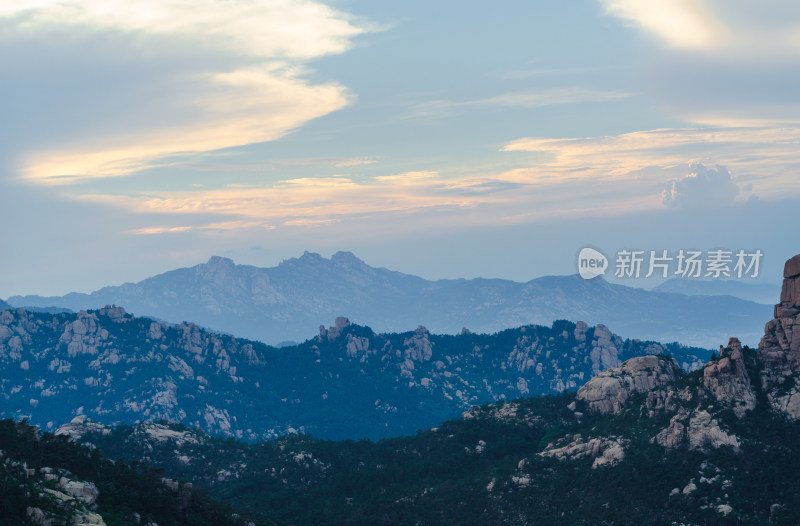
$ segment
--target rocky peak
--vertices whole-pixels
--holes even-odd
[[[795,419],[800,419],[800,390],[795,386],[794,377],[800,369],[800,295],[800,255],[796,255],[785,262],[783,283],[779,303],[775,306],[773,319],[766,324],[764,336],[759,344],[758,357],[763,365],[761,379],[762,386],[772,407]]]
[[[223,268],[228,268],[236,266],[232,259],[220,256],[211,256],[205,266],[210,269]]]
[[[746,411],[756,407],[756,395],[751,384],[744,360],[741,344],[738,338],[730,338],[727,348],[720,347],[720,358],[715,362],[710,362],[704,367],[703,382],[705,387],[719,402],[732,407],[738,418],[742,417]]]
[[[621,338],[615,335],[604,325],[599,324],[595,327],[590,356],[592,363],[592,371],[596,374],[603,370],[620,365],[620,361],[618,355],[623,342]],[[576,337],[578,334],[578,327],[576,323]]]
[[[784,276],[780,299],[780,303],[776,304],[774,310],[774,319],[767,323],[765,330],[765,335],[759,346],[759,350],[766,355],[779,351],[792,354],[793,361],[798,360],[796,355],[800,355],[800,321],[797,320],[800,313],[800,255],[797,255],[787,261],[784,268]]]
[[[413,336],[404,340],[404,348],[405,346],[404,356],[407,360],[418,361],[429,361],[432,356],[432,345],[429,339],[429,332],[426,327],[419,325],[415,331]]]
[[[97,312],[101,316],[106,316],[116,322],[120,322],[125,321],[126,314],[126,310],[122,307],[114,305],[107,305]]]
[[[351,252],[347,251],[339,251],[331,256],[331,262],[335,264],[350,267],[360,267],[365,265],[365,263]]]
[[[304,251],[303,255],[296,259],[299,261],[307,263],[316,263],[318,264],[327,260],[318,253],[314,252]],[[296,258],[293,258],[288,261],[294,260]]]
[[[206,264],[197,267],[199,276],[205,280],[211,280],[218,281],[229,275],[235,270],[236,265],[232,259],[219,256],[212,256]]]
[[[322,324],[319,329],[320,332],[320,339],[331,341],[337,339],[342,333],[345,328],[351,326],[348,317],[335,317],[334,326],[330,327],[327,330]]]
[[[90,434],[95,433],[106,435],[111,434],[111,429],[104,425],[90,421],[86,415],[78,415],[68,423],[62,425],[55,431],[55,435],[63,435],[67,436],[72,440],[78,442],[85,439],[90,438]]]
[[[618,366],[604,371],[593,378],[578,390],[577,399],[585,402],[590,410],[604,414],[620,412],[627,404],[632,393],[648,391],[674,381],[681,376],[682,372],[675,359],[656,355],[648,355],[630,359]]]

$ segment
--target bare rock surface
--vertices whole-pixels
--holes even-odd
[[[742,418],[746,411],[754,409],[756,405],[756,394],[751,384],[744,360],[741,344],[738,338],[731,338],[727,348],[721,348],[719,361],[708,363],[704,368],[703,382],[706,389],[720,402],[728,406],[732,407],[738,418]]]
[[[787,261],[784,268],[784,278],[779,302],[774,309],[774,318],[766,324],[765,333],[758,347],[758,359],[763,364],[761,376],[761,385],[772,408],[795,420],[800,419],[800,391],[796,386],[795,380],[800,368],[800,304],[800,255],[797,255]]]
[[[616,465],[625,458],[624,447],[628,444],[627,440],[614,437],[597,437],[586,439],[579,435],[565,437],[571,442],[558,446],[551,444],[539,454],[546,457],[551,457],[560,460],[576,459],[588,457],[594,459],[592,468]]]
[[[638,392],[645,392],[674,381],[681,375],[681,371],[674,359],[655,355],[649,355],[630,359],[619,366],[602,372],[587,382],[577,393],[577,399],[585,401],[590,410],[603,414],[618,413],[626,406],[632,394]]]

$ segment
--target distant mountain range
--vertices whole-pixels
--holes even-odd
[[[576,391],[550,396],[504,401],[470,408],[459,417],[417,434],[378,441],[326,441],[299,434],[254,444],[225,440],[182,426],[151,423],[111,428],[79,416],[56,431],[111,457],[154,463],[171,477],[191,482],[242,510],[299,525],[337,524],[360,525],[464,525],[593,524],[636,525],[715,524],[800,525],[800,441],[800,254],[786,263],[780,299],[757,350],[744,347],[736,337],[698,369],[686,374],[673,359],[662,354],[638,356],[600,372]],[[560,322],[550,329],[530,328],[523,334],[544,345],[544,351],[527,354],[537,365],[553,358],[564,364],[580,364],[588,346],[577,345],[566,361],[558,359],[561,345],[572,345],[584,336],[593,341],[588,361],[607,355],[594,349],[596,342],[619,343],[600,326],[585,334],[583,327]],[[490,354],[477,340],[474,352]],[[517,371],[509,362],[500,369]]]
[[[404,525],[651,524],[731,524],[800,525],[800,331],[800,257],[786,261],[780,297],[756,351],[733,337],[703,364],[692,348],[621,339],[604,327],[558,320],[552,327],[525,326],[491,335],[434,336],[422,327],[404,334],[378,334],[341,318],[302,345],[281,349],[210,333],[190,324],[169,326],[110,307],[91,312],[50,314],[7,309],[0,314],[0,417],[7,407],[33,411],[36,419],[82,402],[74,419],[46,434],[23,422],[0,419],[0,524],[223,524],[257,526],[277,519],[281,524]],[[386,422],[390,434],[425,421],[439,409],[463,407],[482,397],[494,400],[415,434],[374,441],[331,441],[291,431],[273,440],[251,443],[210,435],[185,424],[240,436],[240,429],[290,415],[312,417],[307,431],[329,430],[371,412],[374,431]],[[151,420],[165,417],[182,423],[148,422],[113,427],[105,424],[124,415]],[[564,390],[560,395],[507,400],[510,395]],[[595,375],[576,391],[569,389],[589,373]],[[371,402],[377,387],[386,397]],[[198,487],[224,503],[209,499]]]
[[[28,419],[48,431],[80,414],[110,425],[163,419],[205,429],[211,433],[256,440],[304,431],[323,438],[375,438],[412,433],[457,416],[474,404],[575,389],[594,374],[633,356],[657,353],[673,355],[686,369],[696,368],[710,356],[709,350],[623,339],[605,327],[561,321],[547,327],[529,325],[486,336],[465,332],[456,336],[430,334],[423,326],[406,333],[376,334],[367,327],[350,324],[344,317],[303,344],[279,348],[206,331],[193,324],[168,325],[146,318],[136,318],[118,307],[86,312],[53,314],[8,309],[0,313],[0,418]]]
[[[675,341],[714,349],[732,333],[748,344],[756,344],[772,307],[728,296],[693,296],[614,285],[599,278],[587,281],[576,276],[547,276],[524,283],[498,279],[467,279],[429,281],[419,277],[368,265],[349,252],[338,252],[329,259],[307,252],[302,257],[289,259],[270,269],[236,264],[228,258],[212,257],[207,263],[163,273],[135,284],[107,287],[90,294],[71,293],[61,297],[15,296],[6,300],[15,307],[66,308],[75,311],[117,304],[132,312],[172,322],[192,321],[204,327],[274,344],[288,340],[301,341],[327,320],[343,315],[382,332],[397,332],[422,324],[435,333],[457,334],[464,326],[474,332],[492,332],[533,323],[548,325],[557,319],[584,320],[591,324],[604,323],[629,337],[662,341]]]
[[[780,291],[780,287],[776,284],[751,283],[733,280],[709,280],[678,278],[673,278],[662,283],[652,289],[653,291],[660,292],[676,293],[688,295],[698,295],[713,296],[728,295],[764,304],[772,304]]]

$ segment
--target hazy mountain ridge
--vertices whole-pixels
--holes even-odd
[[[725,279],[709,280],[678,278],[671,278],[650,290],[658,292],[666,292],[690,295],[704,295],[708,296],[721,295],[727,295],[764,304],[770,304],[779,292],[779,287],[775,285]]]
[[[73,310],[94,309],[110,304],[124,305],[129,311],[175,323],[189,320],[206,327],[273,344],[286,340],[303,341],[322,321],[345,315],[382,332],[397,332],[422,324],[437,333],[457,334],[464,326],[475,332],[492,332],[533,323],[548,325],[559,319],[582,319],[591,324],[605,323],[629,337],[661,341],[674,341],[712,348],[735,331],[743,341],[755,344],[771,307],[731,297],[684,296],[611,284],[599,278],[585,282],[577,276],[548,276],[521,283],[498,279],[467,279],[431,281],[382,268],[372,268],[349,252],[337,252],[329,260],[311,252],[285,261],[272,269],[235,264],[227,258],[213,257],[205,264],[174,270],[139,282],[104,288],[90,294],[72,293],[62,297],[14,296],[7,301],[14,306],[59,307]]]
[[[278,348],[207,331],[189,323],[171,325],[133,316],[116,306],[97,311],[51,314],[7,309],[0,314],[0,417],[27,418],[49,430],[81,414],[108,424],[162,419],[192,425],[214,433],[254,440],[302,431],[326,438],[379,437],[412,433],[453,417],[476,403],[575,389],[591,376],[630,357],[651,353],[670,353],[688,368],[696,367],[708,357],[708,350],[623,339],[605,327],[561,321],[551,327],[527,326],[491,334],[434,335],[423,327],[404,333],[377,334],[367,327],[352,325],[342,317],[330,329],[321,328],[318,336],[297,346]]]

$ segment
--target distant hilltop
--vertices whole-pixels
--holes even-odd
[[[372,267],[349,252],[337,252],[330,259],[309,252],[268,269],[234,263],[231,259],[214,256],[206,263],[174,270],[135,283],[103,288],[90,294],[71,293],[61,297],[15,296],[6,300],[15,307],[58,308],[76,311],[101,308],[109,303],[124,306],[129,312],[175,323],[190,321],[212,329],[274,344],[288,340],[303,341],[323,322],[344,314],[379,331],[399,331],[422,324],[434,332],[455,334],[465,327],[474,332],[491,332],[532,323],[548,325],[559,319],[580,320],[612,326],[625,336],[714,348],[734,331],[746,343],[755,344],[763,331],[763,320],[771,314],[771,307],[729,296],[697,296],[646,290],[611,284],[601,278],[585,281],[576,275],[542,277],[523,283],[499,279],[430,280],[382,268]]]

